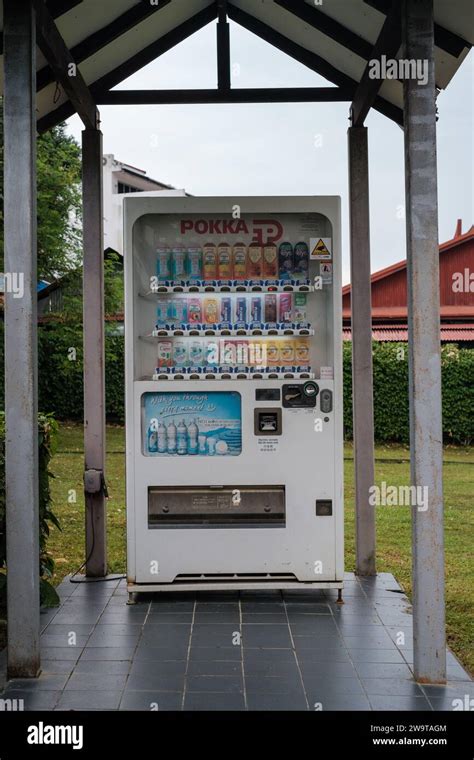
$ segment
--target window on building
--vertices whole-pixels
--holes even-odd
[[[129,193],[139,192],[139,189],[131,186],[127,184],[120,182],[118,184],[118,194],[122,194]]]

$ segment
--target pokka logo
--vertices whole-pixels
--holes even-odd
[[[241,218],[231,219],[185,219],[181,220],[180,230],[182,235],[189,233],[194,233],[198,235],[207,235],[212,234],[221,235],[252,235],[252,242],[262,245],[269,243],[274,243],[281,239],[283,235],[283,228],[279,221],[271,219],[259,219],[248,222]]]

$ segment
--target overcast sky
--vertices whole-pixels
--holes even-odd
[[[101,107],[104,150],[122,161],[144,169],[151,177],[198,195],[341,195],[343,211],[343,281],[349,282],[347,185],[347,151],[348,103],[303,104]],[[439,237],[442,242],[452,237],[457,219],[462,217],[464,231],[474,222],[474,198],[472,174],[474,154],[474,54],[472,50],[449,86],[438,98]],[[372,110],[366,122],[369,129],[372,272],[405,258],[403,131],[384,116]],[[215,22],[119,85],[121,89],[212,88],[216,87],[215,46]],[[231,24],[231,44],[234,87],[257,87],[321,86],[327,84],[321,77],[235,24]],[[81,122],[76,116],[68,121],[70,131],[80,141]]]

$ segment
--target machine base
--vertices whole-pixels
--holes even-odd
[[[163,584],[154,583],[146,584],[139,584],[131,582],[127,582],[127,590],[129,594],[153,592],[159,592],[221,590],[280,590],[297,589],[302,590],[307,588],[316,589],[343,589],[343,581],[334,581],[312,582],[283,580],[279,581],[276,579],[273,581],[254,580],[256,581],[234,580],[218,581],[206,580],[190,582],[188,581],[179,581]]]

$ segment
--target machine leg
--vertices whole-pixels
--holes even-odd
[[[137,593],[135,592],[129,592],[128,595],[127,605],[133,605],[137,604]]]
[[[338,589],[338,593],[337,604],[344,604],[344,601],[342,597],[342,589]]]

